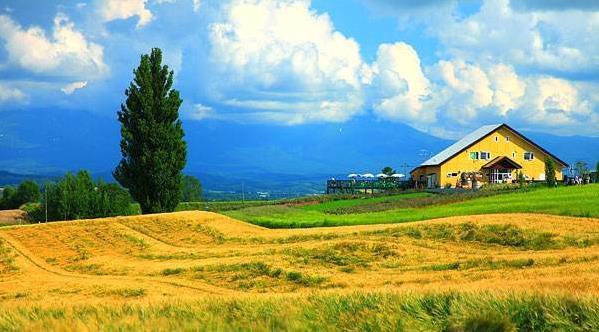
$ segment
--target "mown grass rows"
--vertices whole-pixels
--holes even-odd
[[[194,302],[179,302],[149,305],[137,304],[109,304],[98,306],[59,307],[49,308],[34,307],[4,308],[0,311],[0,330],[68,330],[80,328],[95,330],[144,330],[151,331],[174,330],[215,331],[250,330],[255,331],[300,331],[331,330],[356,331],[572,331],[599,331],[599,300],[594,297],[573,297],[569,296],[484,293],[441,293],[421,294],[383,293],[355,293],[346,295],[326,295],[224,299],[211,299]]]

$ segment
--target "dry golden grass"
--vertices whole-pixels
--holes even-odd
[[[283,230],[269,230],[213,213],[197,211],[7,227],[0,229],[0,306],[43,306],[109,303],[156,303],[164,301],[253,296],[257,294],[285,296],[319,293],[350,293],[356,291],[400,291],[415,292],[438,291],[517,291],[554,292],[593,296],[599,294],[599,219],[564,217],[534,214],[485,215],[447,218],[414,223]]]
[[[15,225],[21,224],[25,224],[27,223],[26,219],[26,215],[24,211],[17,209],[13,209],[15,210],[0,210],[0,226]]]

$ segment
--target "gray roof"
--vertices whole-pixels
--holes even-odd
[[[422,163],[420,166],[435,166],[440,164],[444,162],[466,148],[494,131],[504,124],[495,124],[483,126],[467,135],[463,138],[439,153],[431,158]]]

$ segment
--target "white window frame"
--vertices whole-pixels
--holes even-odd
[[[510,136],[508,135],[504,138],[506,138],[506,142],[509,142],[510,140]]]
[[[524,160],[530,161],[534,160],[534,153],[532,152],[526,151],[528,152],[524,152]]]

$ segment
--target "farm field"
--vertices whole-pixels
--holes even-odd
[[[6,227],[0,228],[0,330],[97,329],[127,330],[131,329],[282,330],[331,329],[466,330],[482,326],[500,327],[504,330],[598,330],[599,320],[599,219],[524,213],[460,216],[410,223],[298,229],[268,229],[210,212],[189,211],[172,213]]]
[[[238,209],[222,212],[234,218],[270,228],[279,228],[312,227],[396,223],[446,217],[498,213],[542,213],[558,215],[599,218],[599,184],[592,185],[551,188],[537,188],[506,193],[487,193],[486,196],[464,195],[459,199],[460,195],[438,195],[446,197],[410,197],[403,199],[401,193],[395,202],[369,202],[375,199],[367,199],[356,206],[335,206],[335,204],[344,204],[342,200],[306,206],[268,205]]]

